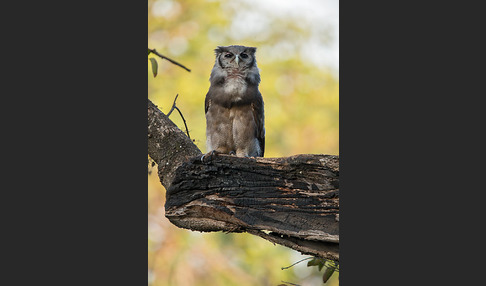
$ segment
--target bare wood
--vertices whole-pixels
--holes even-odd
[[[158,164],[161,183],[166,187],[166,217],[178,227],[199,231],[247,232],[304,253],[338,261],[339,257],[339,157],[330,155],[299,155],[282,158],[244,158],[227,155],[212,156],[207,160],[201,161],[201,152],[186,135],[149,101],[149,155]]]
[[[338,156],[324,155],[299,155],[283,158],[245,158],[226,155],[218,155],[204,163],[197,157],[185,162],[176,172],[172,185],[167,191],[166,216],[174,225],[193,230],[208,231],[248,232],[266,239],[292,248],[301,252],[338,261],[339,225],[338,219],[339,207],[339,182],[338,178],[339,168]]]

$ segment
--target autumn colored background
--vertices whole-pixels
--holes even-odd
[[[228,1],[206,0],[148,0],[148,47],[181,63],[192,70],[189,72],[157,57],[159,70],[157,77],[153,77],[149,61],[147,66],[148,80],[148,98],[166,114],[170,109],[175,96],[179,94],[177,105],[185,117],[191,137],[202,151],[206,153],[204,99],[209,86],[209,76],[215,59],[213,50],[218,46],[236,44],[257,47],[256,57],[262,80],[260,88],[265,104],[266,147],[264,157],[280,157],[306,153],[339,155],[339,97],[338,0],[301,0],[297,1],[257,0],[236,0]],[[322,273],[315,267],[307,267],[305,261],[285,270],[280,269],[308,256],[248,234],[201,233],[180,229],[172,225],[164,216],[165,190],[158,180],[156,165],[148,176],[148,283],[153,286],[172,285],[180,286],[191,285],[277,285],[285,281],[305,286],[322,285]],[[169,118],[184,131],[182,119],[175,111]],[[338,285],[337,272],[325,285]]]

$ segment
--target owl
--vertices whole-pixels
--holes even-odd
[[[210,154],[218,153],[231,154],[241,157],[263,157],[265,145],[264,110],[263,98],[258,88],[260,81],[260,76],[255,57],[256,48],[236,45],[230,46],[218,46],[215,50],[216,58],[210,77],[210,86],[205,98],[205,105],[207,148]]]

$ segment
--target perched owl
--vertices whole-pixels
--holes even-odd
[[[259,90],[260,77],[255,56],[256,48],[236,45],[230,46],[220,46],[215,50],[216,58],[210,77],[210,87],[205,99],[207,149],[212,154],[216,153],[233,154],[242,157],[263,157],[265,144],[264,111],[263,99]]]

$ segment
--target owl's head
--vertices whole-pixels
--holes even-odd
[[[222,68],[239,69],[243,69],[250,68],[256,65],[256,61],[255,56],[256,48],[237,45],[233,45],[229,46],[218,46],[216,50],[215,48],[216,60]]]

